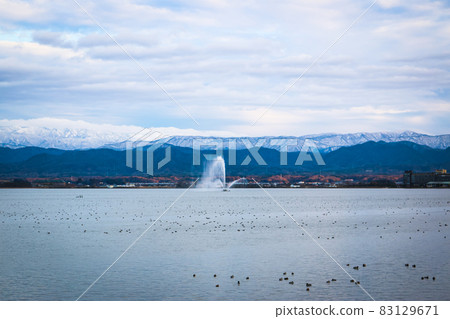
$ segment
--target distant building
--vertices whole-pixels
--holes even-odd
[[[408,170],[404,172],[403,179],[403,183],[405,187],[448,187],[450,183],[450,176],[445,169],[439,169],[434,172],[418,173],[413,172],[412,170]]]

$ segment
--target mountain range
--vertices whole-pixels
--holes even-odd
[[[336,150],[342,147],[346,147],[365,143],[370,141],[377,142],[381,141],[386,142],[409,142],[430,147],[430,148],[443,149],[450,147],[450,134],[434,136],[408,131],[399,133],[391,132],[335,134],[333,133],[297,136],[274,136],[252,137],[212,137],[190,136],[175,136],[169,137],[164,140],[164,144],[180,147],[192,148],[194,144],[201,145],[207,149],[209,145],[218,145],[224,149],[235,149],[240,150],[252,147],[258,147],[279,150],[286,149],[292,152],[299,151],[306,140],[313,141],[319,150],[326,153]],[[125,149],[132,143],[121,142],[123,143],[105,145],[106,148],[119,149]],[[147,145],[152,145],[161,141],[156,140],[144,143]]]
[[[193,153],[196,146],[201,149],[204,154],[213,152],[215,148],[223,149],[228,175],[265,175],[328,172],[340,174],[355,173],[377,173],[398,174],[408,169],[426,171],[442,168],[450,168],[450,134],[434,136],[410,131],[338,134],[332,133],[300,136],[222,137],[215,134],[218,132],[205,132],[167,128],[142,129],[138,127],[105,125],[76,121],[49,119],[25,121],[8,121],[0,120],[0,177],[7,178],[80,176],[123,176],[146,175],[133,168],[126,166],[126,149],[133,149],[135,154],[138,146],[144,149],[151,147],[155,148],[154,159],[158,161],[163,158],[168,147],[171,147],[171,161],[157,171],[155,175],[168,176],[198,176],[203,170],[204,163],[193,165]],[[313,161],[300,166],[294,164],[299,155],[300,148],[306,140],[312,140],[322,155],[326,165],[322,166]],[[258,152],[264,159],[267,165],[257,165],[251,150]],[[281,151],[287,151],[288,165],[281,165],[280,161]],[[230,165],[229,156],[236,153],[236,165]],[[247,160],[247,156],[252,160],[244,165],[239,165]],[[163,140],[154,137],[169,136]],[[144,157],[144,170],[147,161]]]
[[[216,143],[226,148],[246,149],[248,145],[279,150],[283,147],[288,147],[288,151],[299,151],[298,147],[291,145],[293,140],[301,146],[306,139],[314,141],[317,147],[323,152],[329,152],[345,146],[350,146],[364,143],[370,141],[398,142],[403,141],[411,142],[433,148],[444,149],[450,146],[450,134],[434,136],[410,131],[403,132],[384,132],[339,134],[331,133],[311,135],[295,136],[234,137],[179,135],[171,134],[163,143],[179,147],[193,147],[195,141],[199,143],[209,142]],[[124,150],[132,144],[126,142],[136,131],[143,128],[99,125],[95,126],[80,125],[80,127],[73,126],[73,122],[63,123],[58,127],[52,122],[50,127],[42,126],[9,125],[0,126],[0,146],[12,148],[30,147],[53,148],[64,150],[76,150],[102,148]],[[145,139],[145,144],[151,145],[159,141],[151,139],[157,135],[150,135],[150,139]],[[177,133],[173,128],[168,132]],[[157,132],[161,129],[148,129]]]
[[[404,170],[431,171],[441,168],[450,169],[450,148],[438,149],[410,142],[393,142],[389,143],[369,141],[361,144],[341,148],[322,154],[325,165],[318,165],[317,160],[305,161],[303,165],[294,165],[300,152],[288,152],[287,157],[287,165],[280,165],[280,152],[274,149],[260,148],[258,152],[267,165],[258,165],[253,157],[247,164],[243,164],[248,156],[252,157],[251,152],[247,149],[236,150],[236,165],[230,165],[229,159],[230,151],[225,149],[223,154],[226,164],[227,175],[234,176],[289,174],[316,174],[320,173],[339,174],[401,174]],[[0,178],[57,177],[96,176],[146,176],[134,167],[126,167],[126,151],[107,149],[75,150],[64,150],[30,147],[15,149],[0,147]],[[155,171],[155,176],[200,176],[204,168],[204,162],[199,165],[193,165],[193,148],[181,147],[171,145],[171,160],[160,169]],[[154,151],[155,164],[164,158],[168,145],[163,145]],[[144,158],[142,167],[146,170],[146,159]],[[203,155],[212,151],[202,150]]]

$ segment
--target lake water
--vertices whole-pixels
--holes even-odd
[[[235,189],[230,192],[190,189],[80,300],[371,300],[361,286],[376,300],[450,300],[450,189],[271,189],[267,190],[294,218],[303,228],[298,227],[262,189]],[[157,217],[163,213],[184,189],[2,189],[0,193],[0,300],[76,300],[86,289]],[[339,267],[324,251],[328,252],[344,269]],[[360,286],[350,282],[350,276],[360,282]],[[313,284],[306,292],[306,283]]]

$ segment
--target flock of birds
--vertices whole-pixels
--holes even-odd
[[[236,283],[239,287],[241,285],[241,281],[239,280],[238,279]],[[247,276],[246,275],[245,280],[250,280],[250,278],[251,277]],[[231,274],[230,279],[234,279],[235,277],[236,276],[232,275]],[[213,278],[218,278],[217,274],[215,274],[214,273]],[[215,287],[220,287],[220,284],[215,284]],[[193,278],[195,278],[198,276],[195,274],[193,274]]]
[[[18,222],[18,229],[27,226],[29,221],[33,222],[32,228],[39,232],[43,229],[45,234],[51,234],[50,230],[45,232],[46,225],[56,221],[60,226],[74,229],[86,233],[91,231],[97,232],[102,228],[109,228],[103,230],[103,234],[122,233],[131,234],[134,230],[139,231],[154,222],[153,218],[149,217],[145,210],[129,211],[126,207],[126,202],[116,202],[110,207],[100,207],[92,201],[87,204],[83,204],[83,195],[77,195],[76,198],[80,204],[75,212],[60,206],[56,212],[48,212],[42,207],[37,206],[32,203],[27,207],[23,204],[19,207],[11,207],[7,210],[0,210],[1,223]],[[215,209],[197,209],[191,205],[187,205],[184,210],[190,213],[168,213],[151,228],[155,232],[161,231],[175,233],[196,231],[219,232],[236,231],[234,232],[261,231],[275,228],[282,229],[293,228],[297,226],[281,212],[277,213],[269,212],[256,212],[250,203],[240,209],[227,208],[220,205],[215,205]],[[359,223],[352,223],[350,216],[356,214],[349,205],[348,211],[344,219],[340,218],[339,213],[344,212],[347,207],[340,205],[339,211],[332,212],[333,207],[319,205],[310,210],[321,211],[324,213],[299,213],[294,211],[290,213],[302,227],[315,229],[317,239],[335,240],[337,235],[332,231],[336,229],[358,230],[372,230],[389,232],[395,230],[395,234],[401,233],[403,228],[410,228],[414,224],[416,234],[436,231],[441,232],[442,227],[448,227],[447,218],[434,225],[428,224],[427,216],[431,216],[430,212],[422,212],[420,208],[410,209],[416,212],[410,215],[408,222],[409,226],[395,221],[395,215],[401,213],[402,207],[397,207],[397,211],[385,212],[385,221],[381,223],[371,223],[365,220]],[[121,219],[123,227],[115,225],[107,226],[107,221],[112,218]],[[445,217],[450,210],[446,208]],[[306,235],[301,229],[301,236]],[[378,238],[383,238],[382,233]],[[413,235],[408,237],[413,240]],[[444,240],[448,237],[443,235]]]
[[[295,274],[294,272],[283,272],[281,277],[277,280],[280,282],[286,282],[290,285],[294,285],[294,281],[293,278]],[[432,281],[436,281],[436,276],[432,276],[426,275],[428,276],[422,276],[420,280],[427,280],[431,279]],[[361,282],[356,280],[352,277],[348,277],[351,278],[349,282],[360,286]],[[309,282],[305,282],[306,290],[309,292],[313,284]],[[404,267],[415,269],[417,264],[412,264],[406,263]],[[360,270],[360,265],[354,266],[349,265],[351,264],[346,264],[347,267],[352,267],[353,270]],[[333,278],[327,281],[326,279],[326,284],[332,284],[333,282],[337,282],[337,278]],[[235,285],[240,286],[241,285],[241,281],[237,280]],[[213,275],[213,279],[218,279],[217,273]],[[363,263],[361,268],[366,268],[367,264]],[[215,287],[219,288],[220,284],[215,282]],[[250,280],[250,276],[246,276],[244,280]],[[194,273],[191,277],[195,278],[198,276]],[[235,279],[234,274],[229,277],[231,279]]]

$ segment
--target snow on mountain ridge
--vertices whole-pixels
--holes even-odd
[[[47,148],[74,149],[79,149],[96,148],[108,143],[115,142],[120,142],[141,128],[133,126],[117,126],[106,124],[95,124],[83,121],[75,121],[63,119],[47,118],[39,118],[41,119],[21,120],[0,120],[0,144],[14,148],[28,146],[35,146]]]
[[[88,149],[104,147],[109,148],[117,148],[109,145],[117,145],[144,129],[143,127],[127,125],[118,125],[90,123],[85,121],[50,118],[37,118],[39,119],[21,120],[0,120],[0,145],[15,148],[30,146],[34,146],[46,148],[55,148],[67,150],[82,149]],[[160,128],[156,127],[151,129],[156,133],[166,136],[181,135],[219,135],[228,134],[228,132],[214,131],[199,131],[192,129],[181,129],[173,127],[164,127]]]
[[[15,148],[34,146],[46,148],[55,148],[67,150],[96,148],[125,149],[127,145],[126,141],[133,135],[144,128],[136,126],[121,126],[106,124],[95,124],[82,121],[74,121],[62,119],[44,118],[43,119],[21,120],[0,120],[0,145]],[[289,144],[291,139],[295,139],[300,147],[306,139],[313,140],[321,151],[328,152],[346,146],[350,146],[370,141],[379,141],[392,142],[407,141],[435,148],[444,149],[450,146],[450,134],[434,136],[409,131],[399,132],[365,132],[341,134],[334,133],[314,134],[297,137],[293,136],[239,137],[220,137],[233,135],[231,133],[215,131],[198,131],[191,129],[168,128],[154,128],[153,131],[171,137],[164,143],[176,146],[185,147],[193,147],[194,139],[203,140],[207,139],[222,143],[225,148],[235,144],[237,149],[242,149],[246,147],[245,140],[249,140],[251,145],[256,146],[257,142],[264,139],[264,143],[260,146],[267,148],[278,149]],[[298,147],[289,146],[288,150],[298,150]],[[278,145],[273,145],[273,139],[278,139]]]
[[[428,146],[432,148],[444,149],[450,146],[450,134],[444,135],[432,136],[408,131],[397,133],[387,132],[335,134],[328,133],[324,134],[307,135],[297,137],[291,136],[287,137],[283,136],[249,137],[217,138],[225,149],[232,147],[238,149],[242,149],[247,148],[243,140],[248,140],[252,146],[258,146],[280,150],[281,147],[286,147],[290,151],[298,151],[306,140],[312,140],[321,151],[328,152],[335,150],[341,147],[356,145],[371,141],[397,142],[406,141]],[[194,138],[199,141],[204,140],[204,145],[209,143],[205,140],[212,139],[214,143],[215,138],[211,137],[210,138],[187,136],[173,136],[164,143],[170,145],[186,147],[192,147]],[[291,140],[296,140],[297,146],[292,146]],[[277,141],[276,145],[273,144],[276,139]],[[256,144],[260,141],[261,144]]]

